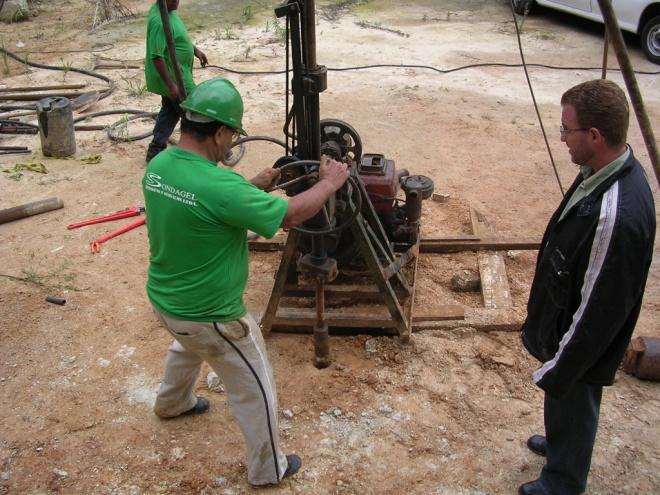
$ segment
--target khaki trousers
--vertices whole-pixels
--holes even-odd
[[[224,323],[183,321],[170,318],[156,311],[156,314],[175,340],[170,347],[166,357],[164,374],[153,410],[161,418],[174,417],[194,407],[196,403],[194,389],[203,361],[207,362],[223,381],[232,414],[239,424],[246,442],[248,473],[248,482],[253,485],[275,484],[280,481],[287,467],[287,460],[279,448],[278,405],[273,374],[259,326],[249,313],[238,320]]]

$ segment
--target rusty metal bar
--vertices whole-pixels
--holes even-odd
[[[322,369],[327,368],[330,364],[330,355],[329,340],[328,325],[324,320],[325,303],[324,300],[324,283],[319,280],[316,284],[316,318],[314,326],[314,346],[315,350],[314,365],[317,369]]]
[[[599,5],[616,54],[629,95],[643,136],[658,183],[660,186],[660,156],[654,135],[635,75],[620,28],[610,0],[598,0]]]

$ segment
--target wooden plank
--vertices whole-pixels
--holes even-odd
[[[23,101],[33,101],[40,100],[47,97],[64,97],[72,99],[85,94],[85,92],[77,91],[55,91],[51,93],[4,93],[0,94],[0,100]]]
[[[465,307],[458,305],[445,305],[434,309],[433,313],[420,313],[413,315],[412,323],[431,322],[454,320],[465,320]]]
[[[396,328],[397,324],[389,315],[383,314],[379,315],[360,313],[351,313],[345,309],[339,309],[329,308],[324,311],[324,319],[329,327],[360,328]],[[284,308],[280,307],[272,322],[273,327],[276,325],[281,326],[312,327],[316,320],[316,313],[315,309]]]
[[[344,308],[327,308],[324,312],[324,319],[328,326],[350,328],[395,328],[396,324],[388,315],[380,314],[353,312]],[[316,318],[316,313],[314,309],[302,308],[286,308],[280,307],[277,312],[272,324],[282,326],[313,326]],[[457,305],[446,305],[438,308],[431,313],[413,315],[412,321],[417,324],[425,322],[435,322],[465,319],[465,310],[463,306]]]
[[[492,234],[486,238],[481,238],[477,236],[464,236],[453,238],[449,237],[431,238],[423,238],[420,242],[420,253],[450,253],[468,251],[496,251],[519,250],[538,250],[540,247],[540,239],[535,238],[507,239],[495,238]],[[248,241],[249,250],[261,252],[271,252],[283,250],[284,242],[280,241]]]
[[[516,240],[510,239],[497,239],[492,237],[483,239],[476,241],[445,241],[438,239],[422,239],[420,245],[420,253],[450,253],[470,251],[478,252],[487,251],[529,250],[538,250],[540,247],[540,240],[536,239],[520,239]]]
[[[413,327],[413,332],[436,330],[449,330],[460,327],[466,327],[473,328],[479,331],[505,331],[518,332],[520,331],[526,315],[524,308],[513,308],[496,309],[482,308],[465,308],[465,320],[429,321],[415,323]]]
[[[481,281],[481,289],[484,307],[489,308],[504,308],[512,306],[510,291],[506,269],[503,256],[498,253],[478,253],[478,262]],[[474,235],[482,237],[491,235],[494,229],[489,223],[484,215],[472,207],[470,207],[470,216]]]
[[[8,87],[0,88],[0,93],[22,92],[45,91],[55,90],[70,89],[81,89],[86,87],[88,83],[80,83],[78,84],[67,84],[44,86],[34,86],[12,87]]]
[[[481,288],[485,308],[503,308],[512,306],[512,302],[506,270],[503,255],[496,253],[478,253],[479,270],[481,279]]]
[[[324,292],[329,296],[335,296],[358,297],[362,296],[366,297],[383,299],[377,285],[359,285],[355,284],[349,285],[336,285],[328,284],[324,286]],[[307,285],[302,285],[286,284],[283,297],[297,297],[314,296],[315,292],[315,286]]]

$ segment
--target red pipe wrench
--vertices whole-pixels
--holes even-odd
[[[89,225],[137,216],[146,211],[144,207],[131,207],[113,214],[84,221],[70,224],[66,228],[70,230]],[[99,253],[101,248],[101,244],[112,238],[134,229],[146,223],[146,219],[142,218],[119,229],[103,235],[97,238],[90,243],[90,248],[92,253]]]

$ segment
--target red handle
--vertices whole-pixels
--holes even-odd
[[[124,227],[112,232],[103,235],[99,237],[90,243],[90,248],[93,253],[100,253],[100,245],[110,239],[145,224],[147,219],[142,218]]]
[[[143,210],[139,207],[131,207],[113,214],[84,221],[76,223],[69,224],[67,227],[69,230],[89,225],[110,221],[134,216],[138,216]]]

